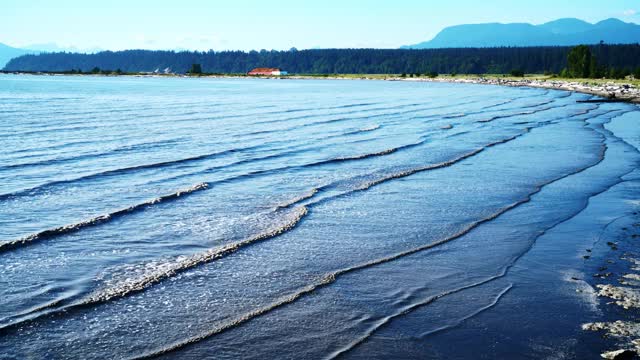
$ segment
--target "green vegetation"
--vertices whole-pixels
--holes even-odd
[[[517,70],[515,69],[511,71],[510,74],[513,77],[524,77],[525,75],[524,71],[521,70]]]
[[[631,66],[623,67],[609,67],[599,64],[598,59],[592,52],[591,48],[585,45],[580,45],[571,49],[567,57],[567,66],[560,74],[561,77],[568,78],[586,78],[597,79],[601,78],[620,79],[625,79],[628,75],[633,75],[635,79],[640,79],[640,64],[636,64],[634,72]],[[602,43],[597,49],[601,49],[600,53],[603,53],[602,48]]]
[[[587,78],[596,75],[621,77],[634,73],[640,66],[640,44],[614,45],[601,44],[584,47],[578,51],[570,47],[515,47],[406,50],[402,49],[323,49],[288,51],[228,51],[188,52],[133,50],[112,52],[108,51],[95,54],[53,53],[22,56],[11,60],[4,69],[8,71],[67,71],[77,69],[87,72],[96,67],[100,69],[120,69],[125,73],[151,72],[157,69],[171,68],[174,73],[209,74],[213,73],[228,74],[243,74],[256,67],[278,67],[292,74],[403,74],[407,77],[418,74],[510,74],[512,70],[520,70],[526,74],[560,74],[565,68],[564,75],[573,77],[584,76],[587,59],[589,65]],[[572,64],[567,63],[571,51]],[[193,65],[200,65],[199,70]]]
[[[194,63],[191,67],[189,71],[187,72],[190,74],[195,74],[199,75],[203,73],[202,70],[202,68],[200,64]]]
[[[589,78],[592,70],[597,67],[596,61],[593,57],[589,48],[584,45],[574,47],[568,54],[567,69],[566,74],[568,77],[579,78]]]

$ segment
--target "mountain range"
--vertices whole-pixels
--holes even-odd
[[[602,42],[609,44],[631,44],[640,42],[640,25],[633,23],[628,23],[612,18],[593,24],[574,18],[565,18],[538,25],[534,25],[526,23],[511,23],[507,24],[495,23],[457,25],[445,28],[431,40],[412,45],[401,47],[409,49],[450,48],[522,46],[569,46],[583,44],[596,44]]]
[[[28,50],[11,47],[7,45],[0,43],[0,69],[2,68],[13,58],[27,54],[35,53],[35,51]]]
[[[74,47],[61,47],[54,43],[42,44],[37,44],[19,48],[12,47],[5,44],[0,43],[0,70],[13,58],[28,54],[34,54],[46,52],[54,52],[95,53],[103,50],[97,48],[87,49],[81,49]]]
[[[633,23],[628,23],[612,18],[592,24],[585,21],[573,18],[565,18],[538,25],[534,25],[526,23],[511,23],[507,24],[495,23],[458,25],[445,28],[431,40],[412,45],[401,47],[405,49],[462,48],[508,47],[551,46],[570,46],[582,44],[596,44],[602,42],[609,44],[631,44],[640,43],[640,25]],[[16,48],[0,43],[0,70],[12,59],[22,55],[49,52],[97,53],[101,49],[88,49],[64,48],[54,44],[44,44],[34,45],[22,48]]]

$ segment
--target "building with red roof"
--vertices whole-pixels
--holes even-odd
[[[287,75],[288,73],[278,68],[255,68],[247,73],[247,75],[254,76],[265,75],[270,76],[274,76]]]

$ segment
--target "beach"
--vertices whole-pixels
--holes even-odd
[[[527,79],[514,79],[512,78],[502,79],[498,77],[487,78],[483,77],[453,78],[438,78],[433,79],[417,78],[399,78],[408,81],[432,81],[437,82],[442,81],[456,83],[468,83],[520,87],[530,87],[578,92],[601,97],[614,101],[640,103],[640,88],[630,83],[618,82],[596,81],[591,82],[587,81],[557,80],[552,78],[547,80]]]

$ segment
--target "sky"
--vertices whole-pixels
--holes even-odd
[[[573,17],[593,22],[613,17],[629,22],[640,23],[640,0],[582,0],[578,1],[548,0],[523,1],[505,0],[325,0],[321,1],[297,0],[209,0],[166,1],[162,0],[105,0],[100,2],[84,0],[0,0],[0,42],[15,47],[54,43],[62,47],[114,50],[133,49],[245,50],[276,49],[340,48],[355,47],[393,48],[429,40],[446,26],[462,24],[492,22],[525,22],[538,24],[564,17]]]

